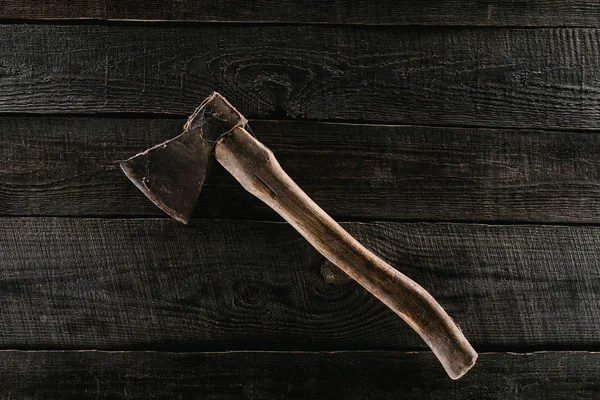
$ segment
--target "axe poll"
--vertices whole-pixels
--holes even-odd
[[[388,264],[358,242],[302,191],[280,166],[273,153],[246,130],[247,120],[222,96],[215,92],[203,102],[190,117],[180,135],[145,151],[121,163],[121,168],[133,183],[152,201],[165,212],[180,222],[187,223],[191,216],[212,161],[213,157],[248,191],[276,211],[325,257],[361,285],[398,315],[415,330],[432,350],[452,379],[459,379],[475,364],[477,354],[458,327],[433,297],[421,286]]]

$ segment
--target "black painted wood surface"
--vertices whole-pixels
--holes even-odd
[[[476,0],[363,2],[235,1],[0,0],[0,211],[0,398],[70,399],[89,398],[401,398],[598,399],[599,288],[598,167],[600,5],[594,0],[534,0],[498,2]],[[219,166],[212,171],[189,228],[163,217],[118,171],[117,162],[179,133],[186,116],[214,89],[223,93],[251,119],[256,136],[272,148],[292,177],[331,214],[368,246],[427,288],[448,310],[482,354],[477,366],[458,383],[448,380],[434,358],[404,323],[333,269],[323,278],[323,259],[286,224],[270,222],[276,216],[243,191]]]
[[[106,349],[121,350],[142,349],[187,350],[261,349],[265,350],[424,349],[425,345],[404,323],[357,284],[331,285],[319,273],[324,259],[292,228],[284,223],[194,220],[187,226],[168,219],[142,220],[50,218],[4,218],[0,233],[3,255],[0,290],[3,294],[0,348]],[[343,224],[347,229],[375,253],[426,288],[453,317],[477,349],[530,351],[551,348],[581,349],[597,348],[600,343],[600,227],[525,226],[466,224],[409,224],[376,222]]]
[[[441,370],[430,368],[435,359],[432,354],[417,352],[362,351],[358,352],[237,352],[185,353],[78,351],[33,352],[15,351],[0,351],[0,382],[11,385],[10,398],[45,399],[49,398],[72,399],[284,399],[387,399],[392,398],[415,399],[547,399],[596,399],[600,384],[600,354],[584,352],[556,352],[527,354],[481,353],[477,366],[459,382],[450,381]]]
[[[290,118],[347,121],[378,121],[388,123],[577,129],[596,129],[600,122],[600,103],[597,95],[600,79],[600,46],[597,29],[542,29],[393,27],[265,26],[230,25],[181,27],[14,25],[0,25],[2,64],[0,68],[0,112],[47,113],[162,113],[189,114],[216,88],[248,118]]]
[[[600,26],[600,4],[594,0],[530,0],[508,1],[470,0],[388,0],[375,2],[364,0],[332,0],[328,1],[308,0],[287,0],[275,2],[263,0],[126,0],[79,0],[75,2],[67,0],[3,0],[0,18],[27,20],[95,19],[100,20],[218,22],[344,24],[397,25],[454,25],[489,26]]]
[[[343,220],[356,219],[475,221],[513,221],[555,223],[598,223],[600,219],[599,170],[596,159],[600,151],[600,136],[595,132],[572,132],[507,129],[364,125],[270,121],[251,121],[251,126],[260,140],[272,149],[291,177],[330,214]],[[27,215],[54,216],[164,216],[163,212],[153,205],[122,174],[117,162],[181,133],[185,119],[135,119],[84,117],[0,117],[0,214],[11,216]],[[243,190],[237,182],[215,162],[194,214],[196,218],[228,218],[275,219],[276,214]]]

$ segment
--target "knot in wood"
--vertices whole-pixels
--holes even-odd
[[[320,267],[320,271],[321,275],[326,282],[330,284],[337,285],[344,285],[352,282],[352,278],[349,277],[346,273],[341,270],[335,265],[328,260],[325,260]]]

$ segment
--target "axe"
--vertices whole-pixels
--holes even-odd
[[[247,131],[247,120],[222,96],[215,92],[203,102],[189,118],[180,135],[134,156],[120,164],[126,175],[149,199],[170,216],[185,224],[189,221],[212,161],[213,157],[249,192],[271,207],[289,223],[320,253],[361,285],[398,315],[415,330],[432,350],[452,379],[458,379],[474,365],[477,354],[455,323],[433,297],[421,286],[394,268],[363,246],[308,197],[282,169],[272,152]]]

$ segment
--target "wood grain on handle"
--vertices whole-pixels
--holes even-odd
[[[363,246],[306,195],[282,169],[271,151],[242,128],[237,128],[217,141],[215,148],[216,159],[250,192],[276,211],[313,245],[319,252],[360,284],[397,314],[417,332],[434,352],[452,379],[458,379],[473,366],[477,358],[477,354],[457,326],[432,296],[418,284],[392,267]]]

